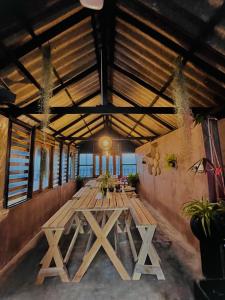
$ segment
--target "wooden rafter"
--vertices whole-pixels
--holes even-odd
[[[79,106],[75,107],[71,106],[63,107],[51,107],[49,113],[52,114],[64,115],[67,114],[106,114],[104,115],[111,114],[141,114],[145,115],[158,114],[176,114],[176,109],[173,107],[162,107],[150,106],[146,107],[142,106],[134,107],[121,107],[110,105],[100,105],[96,106]],[[199,113],[203,114],[210,113],[213,107],[191,107],[193,114],[199,114]],[[39,109],[25,108],[20,109],[21,114],[40,114]],[[10,109],[6,108],[1,108],[5,113],[9,113]]]

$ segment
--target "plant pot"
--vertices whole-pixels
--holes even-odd
[[[116,184],[115,189],[116,187],[116,192],[120,192],[120,188],[121,190],[120,185],[121,184]]]
[[[213,222],[219,238],[221,239],[225,239],[225,213],[223,212],[221,212],[217,210],[215,210],[213,218]]]
[[[223,275],[223,261],[222,252],[223,252],[221,247],[223,246],[222,241],[218,235],[218,233],[213,222],[211,225],[211,234],[210,236],[206,236],[202,226],[201,221],[198,217],[193,218],[192,216],[190,223],[193,234],[199,239],[200,243],[201,260],[202,270],[203,275],[207,278],[221,278]]]
[[[225,299],[225,280],[223,279],[212,279],[210,280],[203,280],[194,283],[194,295],[196,300],[214,300]]]
[[[109,192],[114,192],[114,187],[109,187]]]

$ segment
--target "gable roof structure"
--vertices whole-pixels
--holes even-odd
[[[0,111],[4,115],[21,120],[33,126],[39,127],[43,117],[40,107],[40,97],[42,82],[42,47],[49,43],[51,47],[54,78],[53,96],[50,101],[50,120],[47,130],[49,134],[70,142],[79,143],[79,139],[91,137],[104,128],[105,124],[123,136],[134,138],[137,145],[165,134],[177,128],[172,86],[177,60],[181,62],[193,113],[213,113],[223,117],[225,101],[225,7],[224,1],[202,0],[197,2],[193,0],[183,1],[174,0],[170,1],[126,0],[105,1],[103,10],[99,11],[89,10],[81,6],[79,1],[71,0],[38,0],[34,2],[23,0],[9,1],[5,7],[1,3],[0,40],[0,73],[1,83],[7,86],[16,96],[16,103],[9,107],[2,105]]]

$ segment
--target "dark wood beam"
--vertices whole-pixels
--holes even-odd
[[[83,9],[69,17],[57,24],[53,26],[37,36],[37,40],[38,41],[30,40],[21,46],[18,47],[13,50],[14,55],[16,59],[19,59],[29,53],[33,50],[38,47],[39,44],[44,44],[58,35],[62,33],[73,26],[79,23],[86,18],[90,16],[94,13],[94,11],[83,8]],[[10,57],[9,59],[0,60],[0,69],[6,67],[11,61]]]
[[[112,75],[111,66],[114,60],[114,47],[115,25],[116,0],[111,1],[106,1],[102,10],[95,13],[92,18],[93,35],[94,35],[95,48],[100,80],[101,92],[102,104],[106,105],[111,102],[111,95],[108,89],[108,81],[111,86],[112,79]]]
[[[82,137],[73,137],[75,138],[70,138],[70,141],[88,141],[88,142],[96,141],[100,140],[98,138],[94,138],[86,137],[88,138]],[[131,140],[135,140],[139,141],[143,140],[143,138],[141,137],[134,137],[130,136],[132,137],[116,138],[112,138],[112,140],[116,141]],[[149,141],[152,139],[146,138],[145,137],[144,140]]]
[[[118,9],[117,12],[117,16],[138,29],[147,35],[156,40],[168,48],[182,56],[184,58],[186,58],[208,75],[212,76],[218,80],[222,82],[225,82],[225,73],[216,68],[202,59],[198,56],[186,49],[181,46],[164,35],[143,23],[136,18],[127,13],[123,11]],[[211,27],[209,28],[212,28],[212,24],[210,25]]]
[[[67,114],[106,114],[104,115],[111,114],[144,114],[148,115],[155,114],[176,114],[176,109],[173,107],[161,107],[151,106],[145,107],[141,106],[137,107],[119,107],[111,105],[107,105],[103,106],[101,105],[92,107],[86,106],[82,106],[75,107],[71,106],[63,107],[51,107],[49,113],[52,114],[64,115]],[[202,113],[206,114],[210,112],[213,108],[199,107],[193,107],[192,110],[193,114],[197,114]],[[25,115],[28,114],[40,114],[39,109],[27,108],[21,108],[20,113]],[[2,108],[2,111],[9,113],[9,108]]]

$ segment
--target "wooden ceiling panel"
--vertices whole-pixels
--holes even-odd
[[[79,117],[79,115],[70,115],[69,114],[62,116],[62,117],[55,121],[51,123],[51,127],[55,129],[56,130],[58,130],[65,126],[73,121],[77,120]]]

